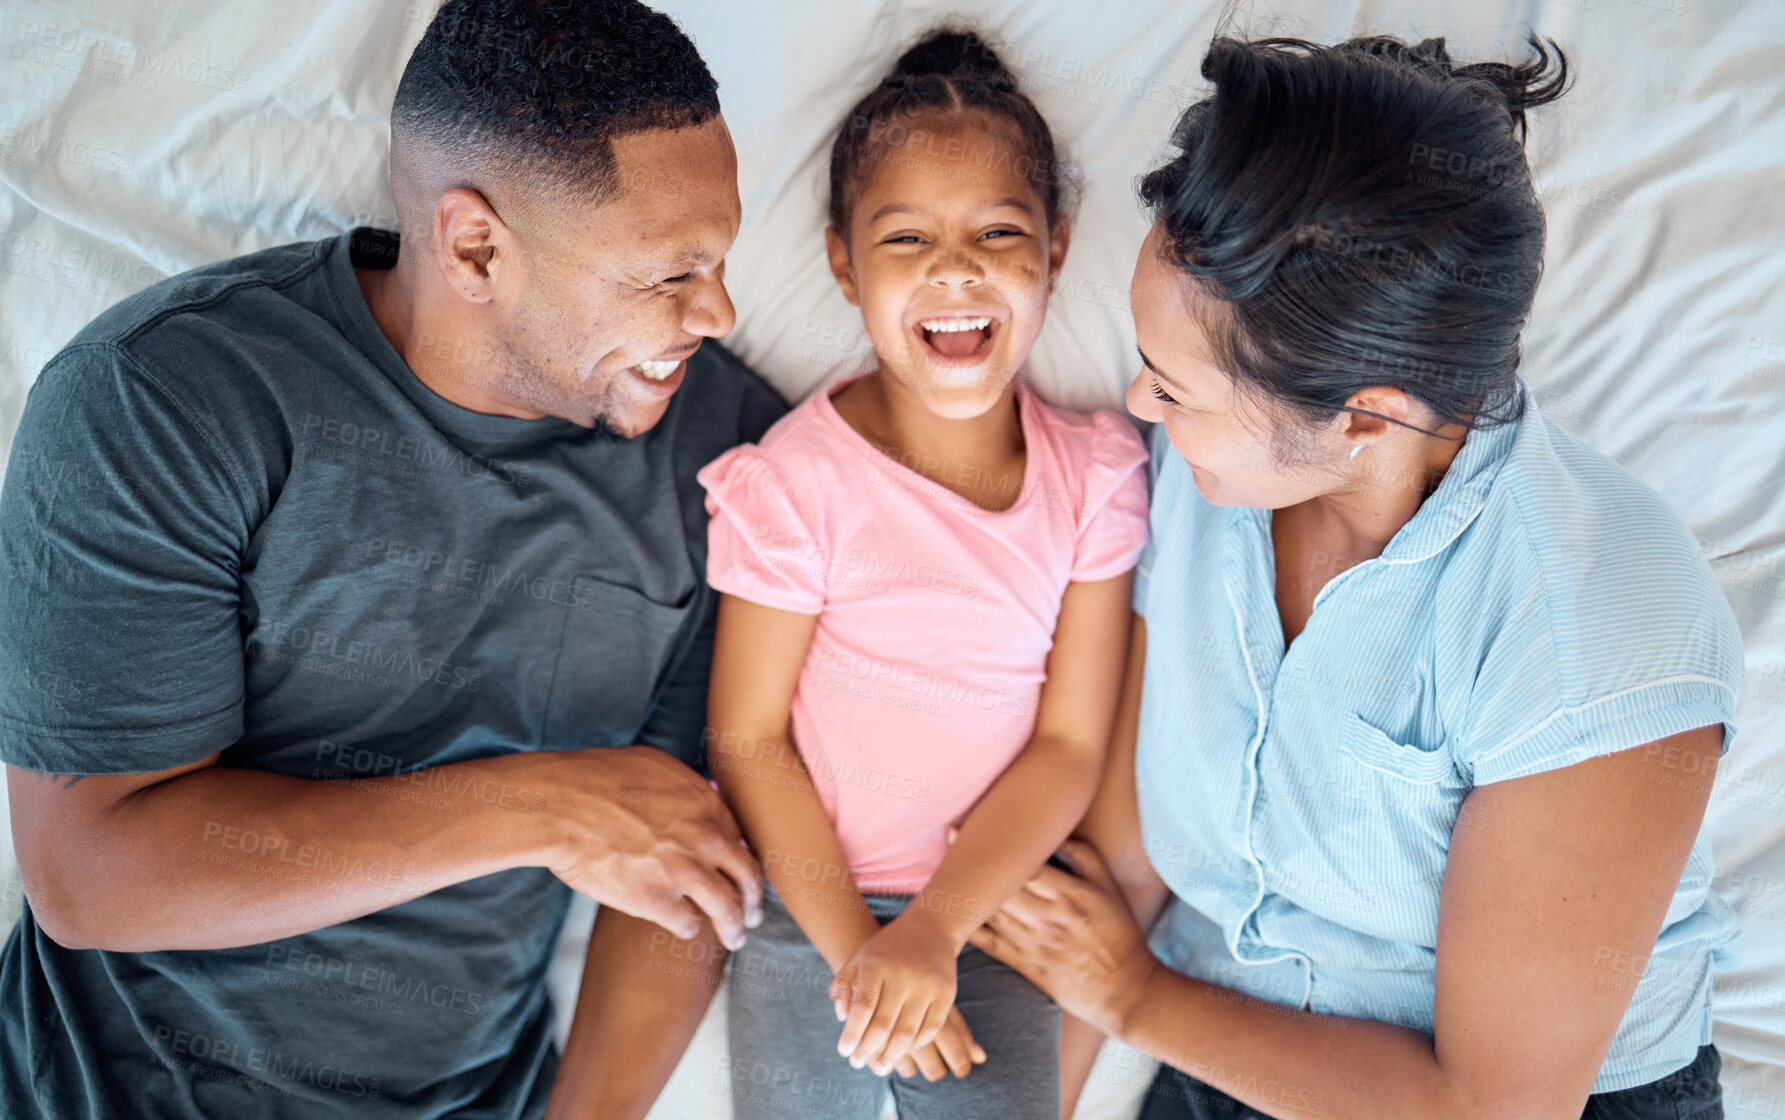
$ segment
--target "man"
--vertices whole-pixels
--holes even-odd
[[[28,907],[0,958],[0,1115],[23,1117],[542,1117],[643,1115],[675,1064],[717,983],[714,961],[757,920],[761,875],[700,766],[714,599],[704,582],[705,514],[694,471],[728,446],[757,438],[786,406],[715,345],[735,320],[721,277],[740,219],[735,156],[705,63],[671,20],[631,0],[448,0],[408,62],[393,106],[391,174],[403,239],[367,230],[203,267],[136,294],[98,318],[42,371],[21,421],[0,510],[0,738]],[[543,979],[574,887],[602,902],[566,1058],[558,1062]]]

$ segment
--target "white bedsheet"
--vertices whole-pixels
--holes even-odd
[[[1721,890],[1743,913],[1748,944],[1742,966],[1718,981],[1717,1014],[1732,1117],[1785,1114],[1785,83],[1785,7],[1768,0],[1533,0],[1489,6],[1477,0],[1239,4],[1244,29],[1328,39],[1366,32],[1447,36],[1458,58],[1506,57],[1528,26],[1559,39],[1578,68],[1579,84],[1560,104],[1534,113],[1530,151],[1551,224],[1547,269],[1527,337],[1526,372],[1552,416],[1658,488],[1694,528],[1741,621],[1749,657],[1739,739],[1721,768],[1710,812]],[[403,63],[435,0],[83,0],[0,0],[0,451],[5,451],[36,371],[82,324],[117,299],[169,273],[269,245],[326,235],[356,223],[394,224],[383,173],[388,105]],[[1198,62],[1217,18],[1216,5],[1168,0],[962,0],[958,3],[845,0],[668,2],[714,69],[739,151],[745,220],[727,275],[741,318],[727,343],[792,398],[859,364],[867,352],[856,313],[838,295],[822,261],[819,179],[829,132],[844,109],[922,27],[959,10],[994,35],[1083,169],[1088,184],[1064,278],[1030,368],[1042,393],[1071,406],[1116,406],[1134,363],[1125,287],[1144,225],[1131,181],[1159,160],[1176,112],[1203,91]],[[720,1022],[710,1017],[658,1117],[726,1116]],[[1129,1116],[1145,1065],[1129,1059],[1106,1064],[1087,1116]],[[578,911],[552,983],[567,1007],[588,915]],[[17,915],[21,893],[7,835],[0,837],[0,925]]]

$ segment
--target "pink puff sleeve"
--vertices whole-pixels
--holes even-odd
[[[705,505],[709,515],[707,580],[714,589],[770,607],[808,614],[819,614],[825,601],[825,551],[808,527],[786,484],[755,444],[734,447],[701,469],[696,476],[707,492]]]
[[[1084,492],[1086,499],[1080,522],[1071,579],[1088,582],[1112,578],[1132,569],[1148,539],[1147,449],[1132,425],[1113,412],[1100,411],[1093,414],[1095,428],[1091,464],[1086,475]]]

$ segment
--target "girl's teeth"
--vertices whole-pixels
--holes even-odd
[[[660,381],[671,375],[680,363],[676,361],[666,360],[648,360],[639,362],[633,369],[638,373],[649,380]]]
[[[919,322],[922,328],[933,333],[950,333],[984,329],[989,325],[990,319],[983,317],[972,319],[942,319]]]

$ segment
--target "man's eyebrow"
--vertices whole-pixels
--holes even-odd
[[[1137,345],[1136,350],[1146,368],[1170,387],[1177,390],[1181,394],[1188,395],[1181,385],[1157,367]]]
[[[655,263],[656,270],[675,273],[686,271],[709,264],[714,259],[711,253],[694,246],[690,245],[678,248]]]

